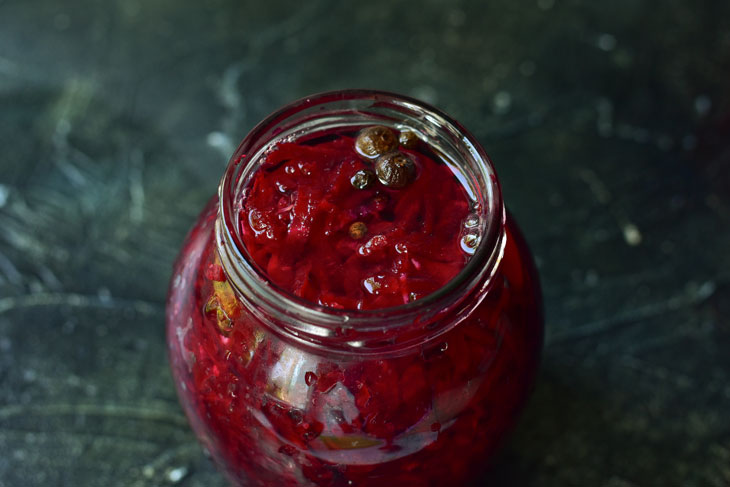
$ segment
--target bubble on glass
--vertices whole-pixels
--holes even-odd
[[[469,228],[476,228],[478,227],[480,222],[479,217],[478,215],[474,213],[470,213],[465,219],[463,223],[463,226],[468,229]]]
[[[379,290],[381,289],[382,285],[381,280],[385,276],[379,275],[377,276],[372,276],[365,279],[362,281],[363,286],[368,293],[375,295],[379,294]]]
[[[280,181],[276,181],[275,184],[275,186],[278,192],[284,194],[288,193],[288,189],[286,185]]]
[[[400,243],[396,243],[394,247],[397,253],[402,254],[407,253],[408,251],[406,244],[402,242],[398,242]]]
[[[259,235],[267,230],[268,227],[264,221],[261,214],[258,210],[253,209],[249,212],[248,219],[250,228],[254,231],[256,235]]]
[[[460,246],[463,252],[470,256],[474,254],[479,245],[481,238],[480,232],[474,230],[470,230],[463,233],[460,240]]]

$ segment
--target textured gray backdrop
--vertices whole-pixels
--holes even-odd
[[[234,146],[256,122],[278,106],[311,92],[350,87],[384,88],[421,98],[451,113],[478,136],[496,163],[508,205],[521,224],[539,262],[546,300],[547,336],[542,372],[535,396],[483,486],[729,486],[730,475],[730,2],[681,0],[596,2],[571,0],[301,2],[156,0],[0,0],[0,486],[224,485],[198,446],[177,403],[166,362],[163,329],[164,298],[172,261],[188,227],[213,191]]]

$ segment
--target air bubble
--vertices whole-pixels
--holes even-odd
[[[310,164],[303,162],[299,162],[297,165],[301,174],[305,176],[310,176],[311,174],[311,168]]]
[[[474,254],[480,242],[481,238],[480,234],[476,232],[470,232],[463,235],[460,240],[460,246],[463,252],[464,252],[470,256]]]
[[[280,193],[285,194],[289,193],[290,190],[289,189],[285,184],[279,181],[276,181],[275,184],[277,189]]]
[[[363,280],[362,284],[366,291],[370,294],[374,295],[378,295],[379,291],[382,286],[380,279],[385,277],[381,275],[369,277]]]
[[[248,219],[250,228],[254,231],[257,236],[266,231],[267,227],[266,223],[263,221],[262,216],[260,212],[254,209],[249,212]]]
[[[466,218],[463,223],[463,226],[468,229],[471,228],[477,228],[479,225],[479,217],[477,214],[471,213]]]

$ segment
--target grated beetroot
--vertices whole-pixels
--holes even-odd
[[[422,151],[400,148],[416,162],[418,175],[415,180],[402,189],[391,189],[377,182],[362,190],[354,188],[351,181],[360,171],[372,169],[372,163],[363,161],[355,149],[355,139],[347,134],[313,145],[302,143],[279,143],[252,177],[239,219],[245,245],[254,260],[271,281],[283,289],[314,303],[335,308],[377,309],[403,304],[436,291],[452,278],[464,267],[469,257],[460,249],[460,234],[462,222],[469,212],[469,202],[466,192],[448,166]],[[352,225],[358,223],[368,230],[364,234],[352,234]]]

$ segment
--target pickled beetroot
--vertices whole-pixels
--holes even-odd
[[[501,194],[490,164],[472,138],[438,114],[412,100],[375,92],[338,92],[306,98],[265,120],[242,144],[222,180],[220,200],[213,199],[192,229],[175,264],[167,305],[167,339],[172,370],[181,403],[198,437],[233,485],[244,487],[442,487],[482,485],[484,469],[516,419],[532,388],[542,344],[541,300],[537,276],[526,246],[509,214],[504,218]],[[401,189],[388,188],[376,178],[374,165],[392,140],[379,129],[362,156],[353,146],[357,130],[370,124],[373,107],[383,116],[376,122],[431,123],[417,136],[393,137],[400,151],[415,162],[416,172]],[[469,194],[427,142],[424,132],[445,137],[458,134],[447,158],[475,187]],[[318,118],[343,120],[340,131],[313,133],[308,127]],[[463,270],[465,278],[428,299],[418,299],[437,290]],[[254,154],[271,142],[274,146],[261,158],[246,158],[243,153]],[[284,129],[299,136],[281,143]],[[414,300],[408,307],[393,307]]]
[[[460,247],[461,226],[469,211],[469,201],[465,190],[449,168],[432,154],[402,147],[403,158],[416,163],[417,173],[412,181],[404,182],[410,175],[393,172],[398,182],[393,189],[378,182],[354,188],[352,180],[372,168],[374,164],[357,155],[354,137],[341,134],[320,143],[280,143],[270,152],[254,175],[242,205],[240,220],[244,242],[253,259],[273,283],[298,296],[321,305],[337,308],[375,309],[401,305],[431,293],[442,287],[463,268],[469,256]]]

